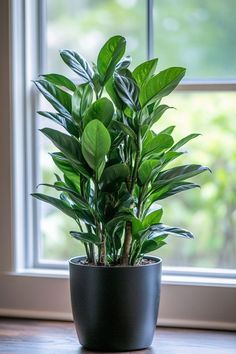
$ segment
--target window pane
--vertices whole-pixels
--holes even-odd
[[[75,0],[47,0],[47,55],[48,71],[74,74],[63,64],[58,54],[58,49],[65,48],[76,50],[89,60],[94,61],[97,56],[99,50],[104,43],[110,36],[119,34],[127,37],[127,53],[134,57],[134,65],[146,59],[146,1],[138,0],[101,0],[97,1],[91,0],[85,0],[81,1]]]
[[[196,178],[196,182],[202,185],[201,189],[184,192],[165,200],[161,204],[164,208],[164,223],[187,228],[195,234],[195,240],[187,240],[168,236],[168,245],[157,251],[157,255],[163,257],[166,266],[189,266],[227,268],[235,268],[236,264],[236,191],[235,187],[236,173],[236,148],[235,141],[236,131],[235,120],[236,112],[235,101],[236,97],[235,93],[175,93],[164,102],[178,109],[167,112],[160,122],[155,127],[156,132],[170,125],[177,125],[174,136],[178,139],[192,132],[202,133],[202,135],[188,144],[185,149],[191,154],[186,154],[180,163],[201,163],[208,166],[212,169],[212,174],[206,173]],[[45,204],[41,203],[44,213],[44,217],[41,221],[44,238],[42,253],[44,258],[55,259],[65,259],[84,250],[79,243],[72,241],[68,234],[75,226],[70,220]],[[44,174],[43,179],[50,182],[52,176],[53,166],[47,152],[52,146],[45,140],[41,150],[41,160]]]
[[[160,202],[164,209],[163,223],[183,227],[192,231],[196,237],[193,241],[169,236],[167,240],[168,245],[163,247],[157,254],[163,257],[166,266],[191,266],[225,268],[236,268],[236,146],[235,142],[236,130],[235,120],[236,114],[236,108],[235,103],[236,93],[176,93],[164,101],[177,109],[168,111],[154,130],[158,131],[167,126],[176,124],[174,137],[178,139],[193,132],[203,134],[186,145],[183,150],[189,152],[177,163],[200,163],[211,168],[213,174],[205,173],[193,180],[201,185],[201,189],[184,192]]]
[[[68,69],[59,56],[58,49],[65,48],[76,50],[91,61],[95,60],[100,48],[109,37],[116,34],[124,35],[127,39],[127,53],[134,57],[133,66],[146,59],[146,1],[134,0],[101,0],[97,1],[91,0],[47,0],[47,27],[46,32],[47,36],[46,40],[47,44],[46,53],[46,72],[52,72],[63,73],[73,77],[75,74],[69,69]],[[65,260],[73,256],[80,254],[84,254],[84,246],[79,242],[77,242],[69,236],[69,231],[78,229],[72,219],[65,217],[53,207],[44,203],[38,203],[40,208],[40,227],[42,236],[39,241],[40,245],[40,256],[42,259],[57,260]],[[52,183],[54,179],[53,171],[55,171],[55,167],[48,153],[56,150],[45,137],[39,134],[40,158],[40,167],[43,175],[39,177],[40,182]],[[41,117],[37,120],[39,129],[46,125],[53,126],[49,120],[45,120]],[[53,110],[43,98],[40,106],[40,110]],[[52,190],[48,188],[41,187],[40,191],[53,195]]]
[[[235,233],[236,219],[236,205],[235,180],[236,176],[235,119],[236,114],[235,101],[235,93],[197,93],[179,93],[173,94],[164,102],[172,106],[176,106],[177,110],[170,110],[155,128],[158,131],[169,125],[177,124],[175,138],[177,139],[192,132],[201,132],[202,136],[188,144],[187,148],[191,154],[184,157],[181,163],[201,163],[209,166],[214,174],[205,174],[196,179],[203,187],[199,190],[195,190],[172,197],[161,203],[164,207],[164,223],[187,228],[195,234],[196,240],[184,240],[180,238],[169,237],[167,246],[155,253],[162,257],[168,266],[187,266],[235,268],[236,264],[236,237]],[[66,47],[80,51],[85,56],[94,59],[101,44],[112,34],[120,33],[120,22],[129,42],[128,54],[132,54],[136,59],[135,63],[145,60],[145,52],[146,48],[145,39],[145,1],[127,1],[128,9],[124,1],[79,1],[63,1],[48,0],[48,12],[47,33],[48,39],[47,54],[48,66],[47,71],[71,74],[58,58],[58,48]],[[40,203],[41,213],[40,225],[42,236],[40,240],[41,248],[41,259],[65,260],[72,256],[84,253],[83,247],[80,243],[73,240],[69,235],[70,230],[76,229],[75,223],[45,203]],[[191,49],[185,53],[184,49],[191,48],[191,41],[186,41],[184,35],[173,44],[164,31],[161,37],[165,36],[166,42],[160,40],[160,52],[165,54],[164,58],[160,56],[161,66],[176,65],[185,65],[198,77],[204,77],[203,68],[209,73],[214,67],[214,73],[226,77],[226,70],[231,70],[232,66],[228,68],[220,66],[215,58],[210,69],[210,61],[206,60],[205,52],[208,45],[203,41],[201,50],[203,61],[198,65],[191,57]],[[55,168],[48,153],[56,150],[40,133],[39,139],[40,147],[40,164],[43,175],[39,180],[50,183],[54,179],[53,172]],[[104,13],[109,14],[114,19],[110,22],[100,21]],[[50,124],[41,118],[37,121],[40,127]],[[51,110],[43,100],[40,109]],[[121,11],[123,17],[114,16],[114,11]],[[160,7],[159,16],[163,19],[164,9]],[[164,3],[168,6],[176,2],[169,0]],[[178,10],[173,16],[182,17]],[[132,12],[136,14],[135,18],[130,19]],[[194,0],[188,0],[188,4],[194,4]],[[200,41],[196,47],[200,52]],[[131,43],[138,43],[136,47],[132,47]],[[221,55],[219,48],[214,51]],[[184,4],[183,0],[179,0],[178,4]],[[44,191],[51,193],[46,187]],[[208,0],[205,6],[208,10]],[[163,6],[164,2],[157,2]],[[71,7],[66,6],[69,2]]]
[[[192,79],[236,79],[236,28],[235,24],[236,12],[236,0],[230,0],[154,0],[154,55],[160,59],[160,67],[165,68],[169,66],[183,66],[187,68],[187,78]]]

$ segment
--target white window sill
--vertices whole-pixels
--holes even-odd
[[[201,273],[193,275],[183,274],[177,274],[177,270],[174,274],[165,274],[165,270],[162,276],[162,284],[175,285],[203,286],[224,287],[236,288],[236,279],[233,273],[231,278],[230,274],[219,276],[219,273],[212,273],[212,276],[209,276],[209,273],[205,276]],[[27,269],[15,272],[8,272],[4,275],[15,276],[38,277],[50,278],[54,278],[69,279],[69,271],[66,269],[57,269],[35,268]]]

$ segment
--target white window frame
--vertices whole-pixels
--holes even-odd
[[[1,59],[1,67],[5,80],[0,80],[0,88],[1,118],[0,123],[1,165],[0,174],[1,180],[0,189],[3,203],[0,203],[0,280],[1,287],[0,298],[0,315],[60,319],[72,319],[69,298],[68,273],[63,262],[42,263],[35,262],[35,256],[39,252],[33,240],[39,228],[31,220],[37,219],[33,215],[37,214],[37,204],[29,194],[34,190],[37,180],[35,164],[37,160],[32,158],[37,152],[33,114],[36,110],[37,102],[37,95],[33,92],[31,81],[32,77],[37,77],[43,58],[40,50],[39,39],[43,39],[42,32],[43,28],[38,9],[44,5],[44,0],[2,0],[0,13],[1,45],[2,50]],[[224,329],[236,330],[236,311],[235,304],[236,286],[235,271],[231,271],[188,268],[177,268],[169,267],[164,269],[162,284],[162,297],[158,324],[162,325]],[[183,83],[178,90],[231,90],[236,90],[236,82],[198,83]],[[148,27],[148,55],[152,56],[151,46],[153,26],[149,16]],[[152,7],[152,0],[148,0],[148,12]]]

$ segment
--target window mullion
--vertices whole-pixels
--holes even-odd
[[[147,0],[147,55],[148,59],[154,58],[153,57],[153,12],[153,0]]]

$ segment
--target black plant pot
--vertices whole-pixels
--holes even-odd
[[[75,325],[79,340],[82,346],[88,349],[99,351],[127,351],[147,348],[151,345],[156,325],[160,295],[161,267],[162,263],[161,259],[154,257],[146,257],[154,262],[145,265],[137,266],[128,266],[104,267],[85,265],[80,264],[79,260],[85,257],[76,257],[69,260],[70,270],[70,281],[72,308]]]

